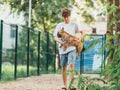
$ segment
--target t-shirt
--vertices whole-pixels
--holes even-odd
[[[63,30],[70,34],[74,36],[75,36],[76,33],[79,32],[79,28],[78,28],[77,24],[76,24],[72,22],[71,22],[67,24],[66,25],[64,22],[60,23],[56,26],[56,27],[54,31],[53,36],[57,36],[58,31],[62,30],[63,27],[65,29]],[[76,49],[76,47],[74,46],[68,46],[66,50],[64,52],[64,47],[62,46],[63,47],[59,47],[59,54],[64,54]]]

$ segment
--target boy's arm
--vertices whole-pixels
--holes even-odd
[[[63,45],[65,43],[56,36],[54,37],[55,41],[56,41],[60,44]]]
[[[82,30],[80,31],[81,35],[81,41],[84,41],[85,30]]]
[[[85,31],[83,30],[80,31],[80,32],[83,38],[84,34],[85,36]]]

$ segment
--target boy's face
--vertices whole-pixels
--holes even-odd
[[[64,21],[66,24],[70,22],[70,16],[66,16],[65,18],[64,16]]]

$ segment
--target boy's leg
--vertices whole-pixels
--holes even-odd
[[[67,60],[66,54],[61,54],[60,57],[60,64],[62,68],[62,75],[63,83],[66,89],[67,89],[67,64],[68,58]]]
[[[71,80],[74,76],[74,64],[77,57],[77,53],[76,50],[74,50],[68,53],[68,66],[70,67],[68,67],[70,70],[70,78]]]
[[[70,78],[71,80],[74,76],[74,63],[72,63],[69,65],[70,69]]]
[[[67,90],[67,75],[66,70],[67,72],[67,68],[68,67],[64,66],[62,68],[62,76],[64,85]]]
[[[74,79],[74,65],[75,61],[77,58],[77,54],[76,50],[74,50],[68,53],[68,65],[70,69],[70,79],[71,81],[73,77]],[[76,90],[76,88],[75,87],[71,87],[71,89],[69,90]]]

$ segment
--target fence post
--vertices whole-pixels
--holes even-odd
[[[84,69],[83,65],[84,66],[83,64],[84,60],[84,52],[81,52],[80,57],[81,55],[80,62],[80,74],[82,74]],[[84,49],[84,46],[83,47]]]
[[[104,36],[103,34],[102,40],[103,46],[102,46],[104,49],[103,53],[104,55],[103,54],[104,58],[103,56],[104,60],[103,69],[105,69],[105,61],[106,49],[105,50],[106,40],[105,42],[106,38],[106,33]]]
[[[55,68],[56,64],[55,66],[56,62],[56,40],[55,43],[55,56],[54,67],[54,74],[56,71],[56,66]]]
[[[27,76],[29,76],[29,61],[30,49],[30,44],[29,46],[30,42],[30,28],[28,26],[27,35]]]
[[[1,80],[2,72],[2,44],[3,32],[3,20],[0,20],[0,78]]]
[[[18,25],[15,26],[16,30],[14,31],[16,31],[15,38],[15,60],[14,65],[15,63],[14,74],[14,79],[18,78],[17,77],[17,56],[18,52],[17,54],[18,41]]]
[[[46,32],[47,36],[47,54],[46,58],[47,56],[46,68],[47,74],[48,72],[48,65],[49,53],[49,32]]]
[[[81,51],[80,58],[80,74],[82,74],[82,53]]]
[[[38,31],[38,56],[37,69],[37,73],[39,76],[40,72],[40,37],[41,33],[42,32]]]

